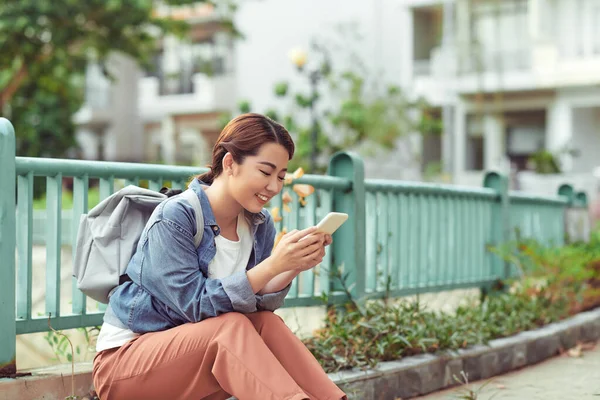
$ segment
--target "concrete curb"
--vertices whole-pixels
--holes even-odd
[[[485,379],[542,361],[558,354],[560,350],[572,348],[579,342],[588,342],[600,339],[600,307],[536,330],[523,332],[513,336],[491,341],[487,346],[479,345],[463,350],[420,355],[401,360],[381,363],[376,369],[364,371],[356,370],[343,371],[329,375],[350,397],[364,400],[410,398],[458,385],[453,376],[460,377],[461,370],[466,373],[470,381]]]
[[[76,396],[83,396],[89,393],[92,388],[92,381],[91,372],[93,367],[91,362],[83,362],[75,364],[74,382],[72,381],[71,372],[71,364],[66,364],[22,372],[29,372],[33,375],[20,377],[15,379],[4,378],[0,379],[0,400],[63,400],[72,394],[71,389],[73,382]]]
[[[600,308],[560,321],[533,331],[528,331],[509,337],[492,341],[486,346],[476,346],[463,350],[420,355],[396,361],[380,363],[376,369],[363,371],[359,370],[350,370],[329,374],[330,378],[340,386],[352,399],[371,400],[391,400],[415,397],[458,385],[453,376],[460,376],[461,371],[465,372],[471,381],[488,378],[539,362],[556,355],[562,349],[572,348],[579,342],[588,342],[600,339]],[[11,379],[0,379],[0,400],[20,399],[25,400],[61,400],[70,394],[71,379],[70,365],[33,371],[33,376]],[[75,375],[76,394],[83,395],[91,388],[91,363],[79,363]]]

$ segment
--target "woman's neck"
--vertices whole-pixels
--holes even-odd
[[[204,189],[207,196],[217,223],[222,230],[236,225],[238,216],[242,211],[242,207],[228,193],[227,187],[223,181],[217,178],[210,186]]]

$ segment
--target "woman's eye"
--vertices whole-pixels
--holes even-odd
[[[279,177],[277,178],[281,181],[284,181],[285,179],[285,177]]]
[[[269,176],[272,175],[264,171],[260,170],[261,173],[266,176]]]

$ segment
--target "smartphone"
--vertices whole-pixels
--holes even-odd
[[[317,225],[317,232],[325,233],[330,235],[334,233],[348,218],[348,214],[344,213],[334,212],[329,212]]]

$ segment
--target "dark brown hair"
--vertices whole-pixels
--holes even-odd
[[[196,177],[199,180],[209,185],[213,183],[214,179],[220,175],[223,171],[222,161],[227,152],[231,153],[235,162],[239,164],[243,163],[246,157],[256,155],[263,144],[268,143],[276,143],[282,145],[287,151],[289,155],[289,159],[292,159],[295,150],[295,146],[289,133],[282,125],[263,115],[254,113],[248,113],[240,115],[233,119],[224,127],[217,140],[213,149],[212,158],[212,164],[209,171]]]

